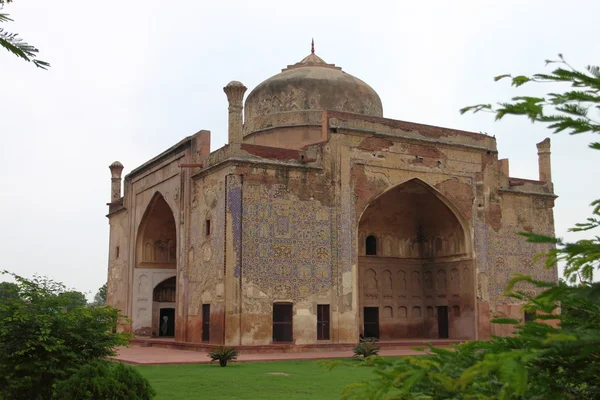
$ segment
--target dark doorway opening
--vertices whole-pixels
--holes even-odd
[[[371,235],[366,238],[366,255],[377,255],[377,241],[376,237]]]
[[[438,335],[440,339],[449,338],[448,325],[449,325],[448,320],[448,306],[437,306],[438,326]]]
[[[317,305],[317,340],[330,340],[330,305]]]
[[[524,319],[525,323],[528,323],[534,321],[536,316],[535,312],[524,312]]]
[[[272,340],[274,343],[279,342],[293,342],[293,327],[292,323],[293,307],[291,303],[277,303],[273,305],[273,335]]]
[[[159,316],[159,336],[168,337],[173,337],[175,329],[175,308],[161,308]]]
[[[202,341],[205,342],[209,342],[210,338],[210,304],[203,304],[202,307]]]
[[[365,338],[379,338],[379,307],[364,307],[364,334]]]

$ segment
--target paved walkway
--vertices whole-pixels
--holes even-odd
[[[128,364],[139,365],[194,364],[205,364],[210,362],[206,352],[182,350],[169,349],[154,347],[119,347],[117,356],[112,358]],[[286,360],[316,360],[330,358],[349,358],[353,356],[353,351],[311,351],[313,352],[279,353],[245,354],[241,352],[236,360],[240,362],[277,361]],[[421,355],[424,353],[406,348],[396,350],[382,350],[378,353],[382,356],[398,356]]]

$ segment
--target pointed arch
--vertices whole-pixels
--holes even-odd
[[[158,302],[170,302],[174,303],[176,300],[175,296],[176,290],[176,276],[171,277],[167,278],[157,284],[153,289],[153,301]]]
[[[364,217],[366,212],[380,199],[393,191],[412,186],[415,187],[420,187],[437,198],[442,204],[446,206],[460,225],[461,229],[461,241],[464,246],[464,252],[468,255],[472,255],[472,239],[470,226],[463,214],[453,202],[435,188],[422,180],[417,178],[413,178],[389,187],[382,192],[372,197],[362,211],[357,222],[357,226],[359,226]]]
[[[412,179],[389,188],[371,199],[362,212],[356,226],[358,232],[363,232],[361,248],[369,248],[368,237],[377,238],[377,257],[372,257],[373,252],[355,250],[358,257],[358,277],[364,282],[377,276],[377,285],[359,285],[359,304],[363,326],[368,323],[376,325],[384,340],[411,338],[437,338],[449,334],[453,338],[473,338],[475,330],[473,313],[449,313],[449,301],[459,303],[468,310],[473,301],[474,293],[473,285],[461,285],[459,271],[472,265],[472,234],[469,222],[452,202],[436,189],[419,179]],[[449,333],[442,335],[434,326],[449,326]],[[388,307],[398,310],[390,319]],[[373,309],[383,310],[383,314],[372,313]]]
[[[177,260],[177,233],[174,214],[172,210],[161,193],[157,191],[153,196],[147,206],[138,228],[136,243],[136,267],[155,268],[176,268]]]

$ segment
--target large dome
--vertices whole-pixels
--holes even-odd
[[[382,103],[377,93],[367,84],[361,80],[342,71],[340,67],[327,63],[315,54],[314,51],[301,61],[282,70],[282,72],[266,80],[257,86],[248,96],[244,105],[246,133],[268,126],[263,123],[269,120],[282,120],[275,114],[303,111],[316,111],[329,110],[346,112],[379,117],[383,117]]]

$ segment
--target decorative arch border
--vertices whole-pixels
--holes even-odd
[[[396,184],[389,187],[382,192],[372,197],[367,203],[361,212],[356,223],[356,228],[358,229],[363,216],[366,211],[374,202],[387,193],[411,182],[418,184],[427,190],[445,205],[447,206],[457,219],[463,231],[464,237],[466,254],[469,256],[473,256],[473,241],[471,229],[467,220],[457,207],[445,196],[435,188],[429,184],[418,178],[412,178],[400,183]]]
[[[178,252],[180,242],[179,231],[177,228],[177,219],[172,206],[161,192],[157,190],[146,204],[144,212],[139,222],[136,227],[135,233],[134,256],[134,268],[138,267],[140,255],[139,244],[140,236],[144,230],[151,212],[157,201],[162,198],[169,208],[175,222],[176,252],[176,263],[180,262]]]

